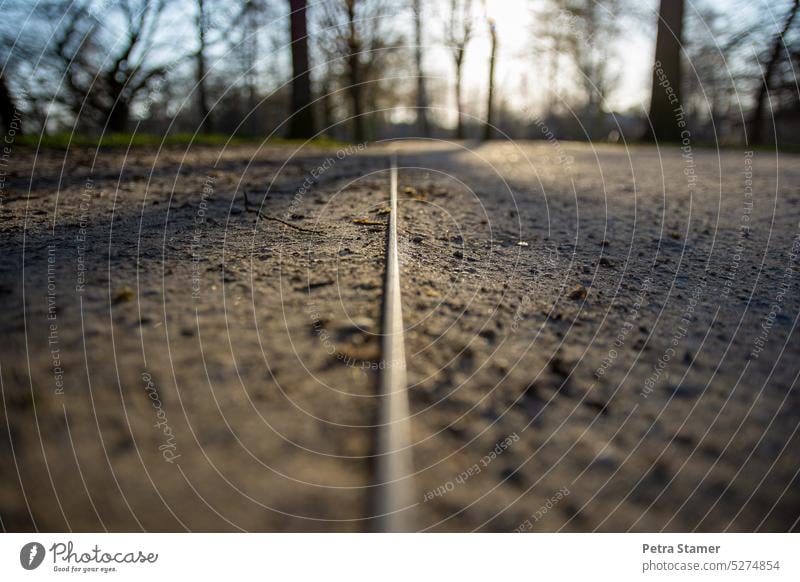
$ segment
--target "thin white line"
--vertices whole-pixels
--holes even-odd
[[[404,346],[399,264],[397,242],[397,167],[396,156],[391,157],[391,196],[385,272],[384,291],[381,368],[378,392],[380,402],[376,446],[376,471],[375,506],[376,512],[375,529],[380,532],[403,532],[414,531],[410,508],[414,506],[412,481],[413,469],[410,444],[409,406],[407,392],[405,351]]]

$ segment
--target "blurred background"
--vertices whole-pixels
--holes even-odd
[[[37,140],[114,134],[235,136],[243,138],[324,138],[359,141],[412,136],[455,139],[559,139],[628,142],[652,139],[679,141],[685,129],[696,143],[797,145],[800,140],[800,101],[796,73],[800,58],[799,1],[679,0],[173,0],[0,0],[0,115],[5,130]]]

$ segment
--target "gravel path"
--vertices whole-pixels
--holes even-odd
[[[387,153],[400,151],[400,248],[418,504],[410,509],[420,529],[436,531],[721,531],[798,529],[798,421],[798,256],[800,252],[800,158],[769,153],[547,143],[460,144],[401,142],[337,149],[248,148],[135,151],[16,152],[0,212],[0,294],[6,307],[0,323],[4,430],[0,514],[4,530],[154,530],[361,531],[369,528],[382,277],[388,190]]]

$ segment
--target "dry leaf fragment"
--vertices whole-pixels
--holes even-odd
[[[384,221],[377,221],[366,218],[356,218],[358,219],[353,219],[353,223],[361,225],[380,226],[386,225]]]
[[[569,299],[578,300],[582,300],[586,299],[587,295],[587,290],[584,286],[580,284],[576,284],[570,292],[569,291],[568,297]]]

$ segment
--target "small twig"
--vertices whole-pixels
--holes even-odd
[[[259,209],[251,209],[248,196],[246,190],[243,190],[244,203],[246,212],[255,212],[262,218],[280,223],[284,225],[299,231],[315,234],[322,234],[320,230],[308,229],[295,225],[277,217],[266,214]]]
[[[258,210],[258,215],[262,218],[280,223],[286,226],[299,231],[314,234],[323,234],[322,232],[314,229],[309,229],[301,227],[274,216],[268,215]]]

